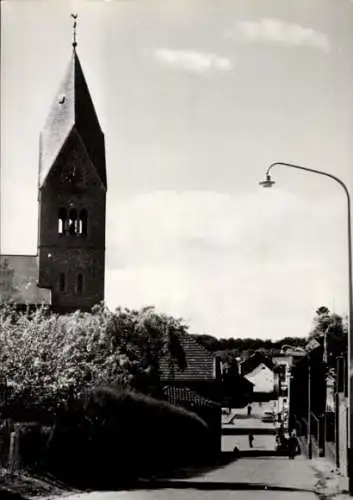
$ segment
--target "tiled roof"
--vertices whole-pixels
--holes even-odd
[[[163,355],[160,361],[161,379],[163,380],[186,381],[197,381],[214,380],[214,356],[202,346],[189,334],[180,334],[179,339],[185,353],[187,367],[183,370],[179,369],[176,362],[174,362],[174,370],[171,370],[170,363],[170,358],[169,354]]]
[[[41,134],[40,147],[40,163],[39,184],[42,186],[51,168],[70,135],[75,132],[82,140],[93,164],[97,170],[102,182],[106,187],[106,172],[104,138],[81,66],[77,53],[74,50],[64,78],[53,102],[44,127]]]
[[[51,304],[51,294],[50,290],[37,288],[38,272],[38,257],[34,255],[0,255],[0,303],[7,302],[18,304],[29,304],[34,305],[47,304]]]
[[[204,397],[187,387],[166,386],[163,389],[164,394],[167,398],[169,403],[173,404],[177,406],[186,406],[193,407],[191,406],[206,407],[211,407],[220,406],[219,404]]]

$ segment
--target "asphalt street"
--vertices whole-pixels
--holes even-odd
[[[268,435],[255,435],[253,450],[249,448],[247,435],[227,436],[222,437],[222,449],[226,452],[232,451],[236,445],[242,453],[241,457],[224,466],[204,473],[195,477],[160,481],[128,491],[83,493],[66,497],[66,500],[207,500],[252,500],[256,499],[271,500],[312,500],[318,497],[315,492],[315,487],[318,482],[318,478],[305,457],[299,456],[294,460],[274,455],[274,449],[275,445],[274,436]],[[235,420],[234,424],[245,428],[248,424],[263,426],[261,419],[257,418]]]

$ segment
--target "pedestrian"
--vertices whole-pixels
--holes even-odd
[[[247,408],[247,415],[250,416],[251,416],[252,408],[250,404],[249,404]]]
[[[278,432],[281,437],[284,435],[284,426],[283,421],[280,425],[279,429],[278,427]]]
[[[275,447],[276,451],[279,451],[281,446],[281,440],[279,434],[277,433],[275,437]]]
[[[254,438],[253,434],[250,432],[248,436],[249,446],[251,448],[253,448],[253,444]]]
[[[290,459],[294,459],[297,451],[298,446],[298,442],[295,431],[292,431],[291,435],[289,439],[288,447],[289,457]]]

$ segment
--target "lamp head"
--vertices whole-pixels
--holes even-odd
[[[259,184],[263,186],[264,188],[268,188],[272,187],[275,183],[276,182],[272,180],[270,174],[268,173],[266,174],[266,178],[265,180],[260,182]]]

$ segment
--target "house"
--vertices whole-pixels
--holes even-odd
[[[269,399],[274,394],[275,386],[275,375],[274,370],[270,368],[264,363],[260,363],[259,365],[250,372],[244,375],[247,380],[252,383],[254,387],[253,390],[254,394],[254,398],[258,398],[261,396],[269,395]]]
[[[252,400],[253,384],[237,373],[233,374],[229,373],[227,363],[222,363],[221,357],[210,352],[198,342],[197,336],[186,333],[179,333],[179,341],[185,354],[186,364],[185,369],[180,369],[172,359],[169,353],[165,353],[160,360],[160,374],[165,398],[172,404],[176,404],[196,413],[206,422],[213,431],[214,437],[214,449],[220,451],[221,447],[221,406],[241,406]]]
[[[217,402],[223,406],[239,406],[243,403],[245,405],[252,398],[253,384],[236,371],[232,370],[230,364],[222,358],[221,353],[213,353],[209,351],[197,341],[197,335],[185,334],[179,334],[179,340],[185,353],[187,365],[184,370],[179,369],[176,364],[171,362],[169,354],[165,354],[160,363],[161,379],[164,384],[176,387],[187,387],[206,398]]]
[[[279,355],[272,357],[272,361],[274,365],[275,379],[275,390],[278,396],[275,410],[277,414],[281,416],[283,422],[287,427],[290,408],[290,384],[292,367],[296,359],[298,359],[306,355],[306,352],[301,348],[289,346],[283,346]]]
[[[253,396],[254,384],[241,375],[240,368],[239,358],[235,358],[227,351],[215,351],[214,354],[216,361],[220,367],[220,375],[222,382],[222,387],[221,391],[222,395],[222,406],[229,408],[239,408],[243,407],[253,400]]]
[[[20,308],[45,304],[57,312],[70,312],[77,309],[88,310],[104,299],[105,245],[106,202],[107,184],[104,135],[101,129],[76,49],[77,44],[74,39],[72,54],[64,77],[55,97],[40,135],[38,185],[39,218],[38,239],[38,250],[36,255],[0,255],[0,303],[11,303]]]
[[[261,363],[268,367],[272,371],[274,364],[271,358],[264,353],[260,352],[255,352],[255,353],[243,360],[240,364],[240,370],[242,375],[245,375],[249,373],[259,366]]]
[[[290,425],[295,425],[295,421],[308,420],[309,401],[310,403],[311,414],[315,416],[314,422],[324,414],[326,409],[326,398],[327,394],[326,383],[326,368],[323,362],[323,348],[320,344],[307,352],[305,356],[295,359],[291,370],[290,389]]]
[[[165,399],[171,403],[185,408],[196,413],[206,422],[213,433],[213,444],[214,451],[221,452],[221,396],[220,391],[221,387],[220,364],[214,356],[207,349],[200,345],[192,335],[185,333],[179,333],[178,338],[186,357],[186,365],[183,369],[179,368],[176,362],[172,359],[169,352],[164,354],[160,360],[160,374]]]
[[[219,360],[196,340],[194,336],[186,333],[178,335],[179,341],[185,353],[186,361],[186,367],[181,370],[171,358],[169,353],[165,353],[160,360],[160,370],[162,383],[167,386],[171,385],[175,387],[186,387],[208,399],[221,403],[219,391],[221,380],[221,366]]]
[[[244,378],[253,384],[253,398],[258,401],[265,400],[275,399],[276,395],[276,384],[275,386],[276,379],[274,365],[271,359],[263,353],[256,352],[241,363],[241,372]]]

